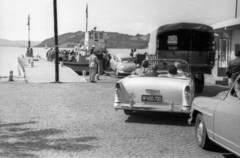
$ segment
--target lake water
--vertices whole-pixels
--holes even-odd
[[[26,51],[26,48],[20,47],[0,47],[0,77],[3,76],[9,76],[9,72],[12,71],[14,76],[18,76],[18,65],[17,58],[21,56],[21,55],[25,55]],[[33,48],[33,55],[35,56],[40,55],[41,57],[46,59],[46,52],[50,49],[38,48]],[[115,54],[124,53],[130,54],[131,50],[129,49],[107,49],[110,54]],[[144,49],[138,49],[137,52],[142,54],[146,52],[148,50]],[[63,49],[67,50],[71,50],[74,48],[60,48],[60,50],[64,50]]]

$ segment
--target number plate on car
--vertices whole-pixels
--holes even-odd
[[[162,102],[162,96],[158,95],[142,95],[142,101],[151,102]]]

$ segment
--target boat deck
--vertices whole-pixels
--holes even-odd
[[[27,82],[30,83],[48,83],[55,82],[55,66],[54,62],[47,61],[46,59],[35,57],[18,57],[18,64],[19,74],[20,76],[24,76]],[[61,67],[59,64],[59,82],[84,82],[82,83],[87,82],[84,76],[80,76],[76,73],[70,68],[65,66]],[[33,60],[33,66],[28,62],[29,60]]]

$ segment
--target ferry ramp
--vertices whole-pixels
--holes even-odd
[[[20,75],[25,77],[26,81],[29,83],[48,83],[55,82],[55,63],[53,62],[47,61],[46,59],[34,57],[18,57],[18,65],[19,73]],[[84,76],[80,76],[71,69],[71,68],[64,66],[59,65],[59,82],[75,83],[80,82],[85,83],[87,82]],[[33,61],[33,63],[30,62]]]

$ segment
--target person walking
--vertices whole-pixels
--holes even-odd
[[[228,77],[229,79],[230,77],[230,86],[232,85],[240,73],[240,50],[236,50],[238,51],[235,51],[235,55],[237,57],[234,59],[229,61],[228,64],[226,71],[226,73]]]
[[[89,58],[89,72],[90,82],[92,83],[96,83],[95,78],[95,77],[97,70],[97,65],[100,63],[96,55],[94,54],[97,52],[91,51],[91,54]]]

